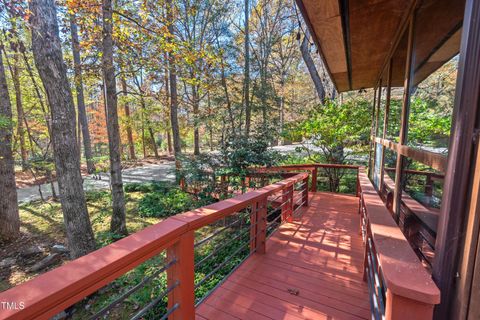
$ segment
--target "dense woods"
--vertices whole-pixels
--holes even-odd
[[[283,0],[233,1],[168,0],[162,1],[60,1],[46,0],[0,2],[2,65],[0,79],[2,83],[2,187],[3,191],[1,217],[6,223],[2,230],[2,238],[8,239],[19,231],[19,223],[13,171],[30,173],[35,180],[58,181],[58,190],[52,185],[54,194],[61,202],[67,235],[72,257],[81,256],[95,247],[83,190],[81,172],[94,173],[105,170],[109,173],[112,198],[111,233],[126,235],[124,186],[122,180],[122,161],[173,154],[179,159],[182,153],[198,156],[211,151],[232,148],[243,139],[265,139],[265,146],[282,143],[285,125],[306,117],[309,109],[320,102],[310,77],[305,71],[320,68],[315,79],[323,82],[322,90],[333,92],[317,55],[309,55],[313,44],[303,32],[298,14],[292,2]]]
[[[210,176],[228,173],[243,174],[249,166],[302,162],[365,162],[369,139],[373,92],[364,90],[338,95],[293,1],[286,0],[237,0],[219,1],[187,0],[99,1],[55,0],[4,1],[0,3],[0,139],[0,194],[0,237],[5,241],[18,235],[20,222],[15,189],[15,174],[29,174],[38,183],[52,183],[53,198],[60,201],[71,258],[78,257],[95,249],[96,245],[81,175],[108,172],[110,193],[109,230],[115,239],[128,234],[126,200],[122,172],[125,163],[148,158],[175,156],[178,177],[196,184],[206,176],[201,171],[208,167]],[[456,64],[455,59],[440,69],[437,76],[429,78],[416,89],[411,114],[414,125],[409,143],[443,148],[448,140]],[[299,143],[300,156],[280,156],[271,152],[271,146]],[[392,97],[390,132],[398,131],[400,95]],[[150,201],[164,201],[155,196]]]

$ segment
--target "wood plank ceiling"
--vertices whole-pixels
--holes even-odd
[[[339,92],[375,87],[388,63],[389,57],[393,55],[392,86],[403,86],[406,49],[406,35],[402,33],[414,4],[415,0],[297,0],[297,3],[336,87]],[[415,84],[420,82],[459,52],[464,5],[464,0],[424,0],[418,5],[415,35]]]

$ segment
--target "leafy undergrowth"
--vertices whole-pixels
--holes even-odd
[[[144,284],[124,300],[110,308],[108,312],[104,314],[99,318],[110,319],[130,319],[167,290],[166,272],[158,273],[166,261],[165,252],[151,259],[150,259],[100,290],[96,293],[75,306],[71,311],[72,319],[83,319],[90,318],[110,305],[125,293],[140,284]],[[195,291],[196,301],[198,302],[220,283],[249,253],[249,226],[248,215],[242,214],[247,217],[243,223],[227,229],[195,249],[195,263],[204,262],[195,269],[195,282],[198,286]],[[195,235],[196,241],[202,240],[239,217],[231,217],[214,224],[204,227],[197,231]],[[142,315],[141,319],[157,319],[167,312],[167,297],[164,297],[149,310]],[[205,282],[201,280],[208,276]],[[148,282],[144,280],[151,277]]]
[[[69,261],[68,255],[64,253],[58,262],[38,272],[30,272],[29,268],[50,254],[52,246],[57,245],[67,246],[62,213],[60,203],[52,201],[34,201],[20,206],[21,236],[14,242],[0,243],[0,261],[13,260],[14,264],[0,267],[0,291],[3,291],[35,277],[39,274],[55,268],[64,263]],[[194,201],[191,195],[182,192],[170,183],[144,183],[140,184],[126,185],[125,189],[126,211],[127,226],[129,233],[134,233],[160,221],[171,215],[204,205],[210,202],[206,200]],[[110,232],[111,202],[111,196],[109,190],[86,192],[87,205],[98,248],[109,244],[118,239],[118,236]],[[31,247],[40,248],[39,252],[32,254],[25,254]]]
[[[235,216],[226,218],[196,231],[195,236],[197,242],[210,236],[219,230],[224,230],[195,248],[195,263],[200,264],[195,267],[196,301],[198,302],[220,283],[236,266],[249,255],[250,225],[248,212],[242,212]],[[165,251],[123,275],[94,294],[65,311],[73,319],[84,319],[89,318],[113,302],[130,289],[141,283],[145,284],[123,301],[115,306],[100,318],[107,319],[129,319],[162,294],[167,288],[166,272],[159,273],[166,260]],[[127,224],[130,234],[162,220],[165,216],[210,203],[213,199],[203,198],[199,199],[181,191],[172,185],[163,183],[144,183],[126,185]],[[55,244],[64,244],[65,240],[62,215],[60,205],[54,202],[35,202],[21,206],[22,232],[26,237],[18,243],[15,248],[10,248],[11,252],[19,252],[33,243],[41,243],[46,247]],[[97,242],[99,247],[107,245],[118,238],[109,232],[111,197],[109,191],[96,191],[87,194],[88,207]],[[4,290],[36,276],[37,274],[27,272],[28,267],[48,254],[48,250],[44,253],[11,267],[9,273],[3,275],[0,289]],[[167,298],[165,297],[150,310],[142,315],[141,319],[155,319],[166,312]],[[50,267],[49,270],[69,260],[66,254],[59,263]],[[144,212],[160,212],[149,217]],[[144,214],[139,210],[143,206]],[[161,199],[157,202],[150,199]],[[150,276],[149,282],[144,280]]]

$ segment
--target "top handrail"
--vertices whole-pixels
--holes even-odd
[[[247,207],[258,201],[308,178],[308,173],[300,173],[292,177],[253,191],[225,200],[171,217],[73,261],[43,274],[33,279],[8,290],[0,293],[0,301],[23,303],[24,308],[0,309],[0,319],[48,319],[58,313],[88,296],[132,269],[170,247],[182,237],[192,231],[212,223]]]
[[[348,169],[358,169],[362,166],[358,165],[340,164],[329,164],[315,163],[310,164],[292,164],[277,166],[257,168],[252,168],[252,170],[263,172],[274,171],[279,171],[283,170],[287,171],[300,170],[307,170],[317,168],[325,168]]]
[[[362,202],[364,203],[368,219],[368,223],[379,261],[386,284],[387,288],[394,294],[400,296],[427,304],[438,304],[440,301],[440,291],[433,281],[431,277],[416,255],[402,232],[385,207],[384,203],[364,171],[364,169],[360,169],[359,174]]]

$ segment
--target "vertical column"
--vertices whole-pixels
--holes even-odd
[[[368,175],[373,181],[373,170],[372,172],[374,159],[373,156],[373,149],[375,141],[375,136],[374,132],[375,128],[375,116],[376,104],[377,90],[375,87],[374,92],[374,99],[372,109],[372,118],[371,123],[372,127],[370,137],[370,141],[369,162],[368,171]]]
[[[474,281],[468,271],[472,269],[475,262],[471,253],[478,250],[476,242],[468,244],[467,239],[471,239],[472,233],[468,234],[469,230],[473,225],[465,223],[480,218],[480,210],[476,203],[478,194],[474,179],[480,160],[475,160],[475,149],[479,150],[478,118],[480,111],[480,44],[480,1],[474,0],[467,0],[465,6],[456,91],[452,128],[449,147],[448,162],[444,184],[444,189],[435,245],[436,251],[433,266],[433,277],[441,291],[441,303],[435,310],[435,319],[477,319],[480,314],[478,306],[478,300],[469,304],[468,300],[472,295],[471,288],[476,286],[478,295],[478,285]],[[467,254],[460,258],[459,252],[462,248]],[[468,226],[466,231],[463,226]]]
[[[432,304],[423,303],[419,301],[414,300],[394,294],[391,290],[387,289],[386,298],[385,315],[385,319],[392,320],[404,320],[402,319],[417,320],[432,319],[433,315],[434,305]]]
[[[309,177],[307,176],[302,182],[303,185],[304,183],[303,189],[302,187],[303,196],[302,200],[303,206],[308,206],[309,196],[308,194],[309,190],[308,185]]]
[[[409,115],[410,105],[410,92],[414,71],[413,65],[414,65],[414,43],[415,21],[416,17],[415,10],[410,18],[408,32],[408,41],[406,63],[405,70],[404,91],[402,107],[400,132],[398,145],[400,147],[407,143],[407,135]],[[394,196],[393,205],[395,217],[397,221],[399,220],[401,195],[403,182],[403,170],[405,162],[405,158],[400,154],[400,150],[397,148],[397,158],[396,167]]]
[[[176,258],[176,263],[167,270],[167,287],[170,288],[176,285],[178,280],[178,286],[168,294],[168,309],[178,306],[176,310],[170,315],[169,319],[177,320],[178,319],[195,319],[195,303],[194,280],[194,236],[193,231],[190,231],[181,236],[178,241],[167,250],[167,259],[171,261]]]
[[[282,207],[281,211],[282,219],[281,217],[282,222],[285,221],[290,221],[293,213],[293,182],[292,184],[288,184],[282,192],[283,192],[282,199]]]
[[[256,226],[256,252],[263,255],[266,251],[266,239],[267,217],[267,198],[258,201],[257,203]]]
[[[382,139],[385,140],[386,138],[388,123],[390,108],[391,93],[392,71],[392,67],[393,59],[390,59],[388,68],[387,83],[387,88],[385,106],[384,122],[383,125]],[[382,148],[381,164],[380,173],[380,182],[379,189],[382,194],[383,188],[384,178],[385,170],[384,172],[385,158],[385,152],[386,148],[384,145]]]
[[[317,192],[317,182],[318,172],[318,168],[316,165],[312,171],[312,180],[311,191],[313,192]]]
[[[256,243],[257,223],[257,213],[259,209],[259,204],[260,203],[256,202],[251,205],[250,220],[251,224],[250,225],[250,250],[251,254],[255,249],[256,247]]]

